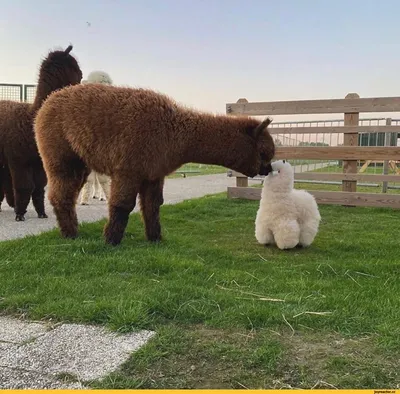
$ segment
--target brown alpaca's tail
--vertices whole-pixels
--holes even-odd
[[[64,53],[65,51],[65,54],[69,54],[72,50],[73,49],[73,45],[71,44],[65,49]]]

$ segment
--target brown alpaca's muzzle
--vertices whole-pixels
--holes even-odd
[[[269,173],[273,171],[271,163],[269,163],[266,165],[261,164],[259,172],[259,175],[265,175],[265,176],[269,174]]]

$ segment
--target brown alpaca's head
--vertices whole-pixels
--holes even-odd
[[[48,56],[44,60],[41,65],[39,74],[38,89],[40,91],[45,90],[48,95],[52,91],[57,90],[70,85],[75,85],[80,83],[82,79],[82,72],[77,61],[70,53],[74,46],[70,45],[64,50],[58,50],[50,52]]]
[[[275,154],[275,145],[273,139],[268,131],[268,127],[272,120],[268,118],[256,126],[252,126],[248,131],[249,136],[252,138],[254,146],[254,151],[248,163],[248,170],[244,174],[250,177],[253,177],[257,175],[267,175],[272,172],[271,161]]]

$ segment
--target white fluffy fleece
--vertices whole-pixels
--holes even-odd
[[[86,80],[82,80],[82,84],[95,83],[112,85],[113,82],[109,74],[103,71],[99,71],[97,70],[91,72]]]
[[[257,213],[255,224],[255,235],[258,242],[264,245],[275,244],[281,249],[290,249],[300,245],[305,247],[311,245],[318,231],[319,225],[321,219],[318,207],[314,197],[309,193],[303,190],[298,190],[294,189],[294,171],[290,163],[283,161],[277,161],[272,164],[273,172],[266,176],[264,182],[259,209]]]

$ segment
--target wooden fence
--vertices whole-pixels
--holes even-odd
[[[327,127],[302,127],[270,128],[270,134],[284,134],[292,137],[301,134],[343,133],[343,146],[277,146],[274,160],[284,159],[321,160],[343,160],[343,173],[314,172],[296,173],[294,179],[324,181],[342,181],[342,191],[309,191],[316,197],[318,204],[336,204],[350,206],[367,206],[400,208],[400,194],[374,193],[365,193],[357,192],[357,181],[372,182],[400,182],[400,171],[395,175],[388,175],[388,163],[397,163],[400,159],[400,147],[396,146],[358,146],[359,133],[387,133],[400,133],[400,125],[391,125],[390,118],[385,125],[371,126],[359,125],[359,113],[377,113],[400,112],[400,97],[359,98],[358,94],[350,93],[343,99],[313,100],[273,102],[249,102],[245,99],[241,99],[236,103],[231,103],[226,105],[227,114],[234,116],[262,116],[339,113],[344,114],[344,125]],[[228,187],[228,197],[259,200],[261,195],[261,188],[248,187],[248,179],[245,175],[233,172],[236,179],[236,187]],[[366,162],[373,161],[383,161],[383,175],[361,173],[357,172],[357,163],[361,160]]]

